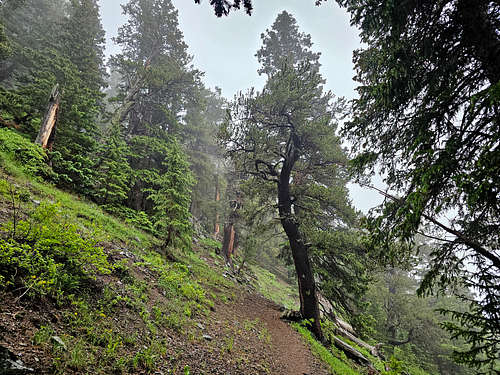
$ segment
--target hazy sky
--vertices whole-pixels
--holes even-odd
[[[322,53],[320,61],[322,65],[321,72],[327,81],[326,87],[337,95],[351,98],[355,96],[353,77],[352,51],[359,47],[358,30],[350,26],[348,14],[337,6],[335,1],[331,0],[318,7],[314,6],[314,0],[254,0],[254,13],[250,17],[242,11],[231,12],[228,17],[216,18],[207,0],[203,0],[201,5],[194,4],[194,0],[172,0],[179,13],[179,23],[190,52],[194,58],[193,63],[195,67],[205,72],[204,81],[209,88],[220,87],[224,96],[230,99],[239,91],[252,87],[261,88],[264,83],[264,77],[257,74],[258,64],[255,54],[261,45],[260,35],[270,28],[276,17],[281,11],[286,10],[296,18],[301,31],[312,35],[313,49]],[[121,13],[120,3],[125,3],[125,0],[99,0],[103,25],[107,33],[107,55],[117,52],[117,47],[111,42],[111,37],[115,35],[118,27],[126,21]],[[351,196],[356,207],[365,212],[381,201],[376,193],[351,186]]]

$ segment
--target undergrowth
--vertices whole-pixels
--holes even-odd
[[[33,344],[42,348],[53,358],[51,373],[64,374],[75,371],[83,373],[104,374],[154,373],[161,367],[171,373],[184,370],[186,365],[178,362],[179,354],[172,348],[168,332],[176,332],[189,340],[201,339],[199,331],[194,328],[196,321],[206,319],[213,308],[215,299],[227,300],[234,285],[210,267],[195,253],[169,249],[177,261],[168,260],[165,255],[158,252],[160,242],[144,231],[144,218],[126,218],[122,220],[111,215],[95,204],[60,190],[38,178],[46,167],[44,151],[24,138],[6,130],[0,130],[0,294],[9,293],[15,297],[15,302],[42,303],[58,309],[63,319],[56,324],[50,321],[44,322],[32,337]],[[55,342],[54,336],[63,341],[65,348]]]
[[[251,269],[256,278],[256,288],[263,296],[288,309],[294,310],[298,310],[299,306],[298,301],[298,293],[297,288],[295,288],[283,281],[278,279],[276,275],[257,265],[252,265]]]
[[[67,220],[62,213],[59,205],[43,202],[30,213],[26,219],[15,218],[0,226],[0,284],[5,288],[25,289],[22,295],[35,296],[48,295],[62,301],[64,297],[76,292],[90,282],[95,280],[97,274],[109,274],[112,269],[102,248],[97,245],[97,239],[92,236],[85,238],[79,234],[77,226]]]
[[[292,323],[292,327],[298,331],[304,338],[308,343],[312,350],[315,355],[319,358],[326,364],[327,364],[332,374],[341,375],[361,375],[361,373],[355,370],[349,365],[342,360],[337,357],[329,350],[314,338],[311,332],[307,328],[302,325],[298,323]],[[343,359],[347,360],[346,358]]]

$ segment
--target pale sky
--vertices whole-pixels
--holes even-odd
[[[264,76],[257,75],[258,63],[255,54],[261,45],[260,35],[270,28],[277,15],[284,9],[296,18],[300,30],[312,35],[313,51],[322,53],[320,60],[322,65],[321,72],[327,81],[326,88],[331,90],[336,95],[352,99],[355,95],[354,69],[352,61],[352,51],[360,47],[358,30],[350,26],[348,14],[331,0],[318,7],[314,6],[315,0],[254,0],[254,13],[250,17],[242,11],[231,12],[228,17],[216,18],[208,0],[202,0],[202,5],[196,5],[193,0],[172,0],[179,13],[179,23],[190,53],[194,58],[193,63],[195,67],[205,72],[204,81],[207,87],[220,87],[224,96],[230,100],[238,91],[254,87],[261,89],[264,84]],[[116,34],[117,29],[125,20],[121,13],[120,3],[125,3],[125,0],[99,0],[103,25],[107,34],[107,55],[119,51],[110,39]],[[376,193],[351,185],[350,194],[355,206],[364,212],[382,201]]]

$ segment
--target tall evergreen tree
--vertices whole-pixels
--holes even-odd
[[[123,8],[124,14],[128,16],[128,22],[119,29],[115,42],[121,47],[123,52],[111,58],[111,66],[123,77],[118,96],[120,107],[115,120],[121,123],[128,135],[147,134],[147,124],[175,134],[183,113],[189,102],[197,100],[200,73],[189,65],[192,59],[187,52],[187,46],[178,25],[177,12],[170,0],[130,0]]]
[[[130,185],[132,177],[132,171],[129,164],[130,149],[123,138],[120,129],[117,125],[112,125],[108,131],[104,133],[100,143],[97,149],[95,165],[94,164],[95,176],[93,183],[91,195],[94,200],[100,204],[105,205],[109,211],[126,203],[130,189]]]
[[[184,118],[184,122],[180,128],[180,140],[185,147],[191,165],[191,169],[196,177],[197,182],[193,188],[192,197],[191,212],[209,232],[214,231],[214,223],[219,211],[219,222],[221,209],[220,205],[221,189],[224,184],[223,167],[224,163],[222,151],[216,141],[215,136],[218,126],[224,121],[227,104],[220,91],[213,92],[207,89],[202,89],[200,93],[200,100],[189,105]]]
[[[191,199],[191,189],[194,182],[185,154],[178,143],[174,139],[169,145],[165,159],[163,162],[165,169],[163,173],[154,176],[153,183],[156,187],[146,190],[149,192],[148,199],[154,203],[153,210],[153,218],[155,228],[163,240],[163,247],[165,252],[169,247],[174,245],[183,248],[190,248],[192,227],[190,220],[191,216],[189,210]]]
[[[353,118],[345,125],[344,132],[350,139],[357,154],[356,165],[371,172],[379,165],[386,174],[385,181],[395,196],[389,197],[379,211],[375,212],[370,221],[374,242],[387,250],[394,239],[411,243],[415,234],[427,226],[435,229],[443,240],[434,252],[432,266],[423,281],[421,291],[429,292],[439,285],[444,288],[463,283],[479,293],[477,299],[463,295],[464,302],[471,306],[471,310],[450,313],[457,320],[446,327],[472,344],[470,350],[456,356],[460,361],[481,367],[485,363],[484,371],[499,372],[500,334],[500,236],[500,150],[498,146],[500,138],[500,7],[498,2],[485,0],[401,1],[380,0],[374,1],[343,0],[337,2],[350,10],[352,23],[360,27],[363,47],[355,53],[359,98],[353,101]],[[451,223],[446,216],[453,216]]]
[[[312,321],[311,329],[318,338],[322,339],[316,281],[311,260],[311,253],[318,261],[318,270],[328,268],[325,259],[332,260],[332,243],[341,236],[335,233],[334,229],[346,229],[356,219],[347,197],[345,168],[347,160],[336,135],[337,117],[344,109],[341,100],[335,100],[330,92],[324,93],[322,87],[323,79],[318,71],[317,54],[308,53],[310,37],[295,32],[301,39],[287,45],[294,46],[294,50],[285,52],[284,56],[293,56],[298,51],[302,51],[299,56],[312,56],[312,62],[297,57],[288,62],[277,59],[266,59],[267,54],[277,57],[275,44],[269,44],[270,37],[263,36],[264,48],[259,52],[265,68],[270,61],[280,65],[269,67],[270,76],[262,92],[256,94],[252,91],[239,97],[233,105],[229,119],[221,129],[220,137],[230,157],[234,160],[237,170],[270,183],[274,188],[263,190],[274,193],[269,199],[277,200],[280,220],[289,241],[289,246],[297,274],[302,316]],[[318,273],[325,292],[334,298],[346,296],[341,290],[353,282],[353,277],[344,286],[338,278],[336,286],[326,272]],[[273,39],[285,40],[290,29],[295,27],[295,19],[284,12],[278,18],[289,23],[275,22],[272,29]],[[335,270],[340,277],[342,267],[333,266],[329,271]],[[345,302],[338,298],[337,307]],[[333,254],[340,262],[341,254]],[[306,43],[301,49],[301,41]]]
[[[89,94],[97,98],[101,97],[100,93],[105,86],[106,69],[104,63],[104,55],[105,33],[100,20],[99,11],[97,0],[71,0],[68,6],[68,19],[62,24],[63,32],[61,43],[64,53],[79,70],[82,81],[85,85],[85,88],[89,90]]]
[[[6,80],[12,83],[14,78],[13,72],[25,71],[33,66],[33,58],[22,52],[26,48],[38,51],[54,47],[60,33],[60,25],[64,18],[66,8],[64,0],[34,0],[16,1],[10,0],[0,6],[0,14],[6,30],[6,33],[13,45],[13,53],[11,57],[1,65],[0,72],[0,83]]]
[[[97,4],[93,1],[73,1],[69,3],[57,0],[32,1],[28,0],[17,7],[7,6],[2,11],[8,18],[6,30],[15,47],[12,57],[5,62],[2,78],[3,82],[2,101],[7,111],[12,112],[22,131],[30,134],[34,139],[38,131],[52,89],[57,83],[62,93],[54,145],[50,156],[53,168],[58,174],[57,182],[83,193],[89,193],[93,177],[92,154],[96,147],[98,135],[97,121],[101,109],[100,105],[103,80],[103,30],[100,24]]]
[[[320,65],[319,60],[321,53],[311,51],[312,43],[310,35],[300,32],[295,18],[287,12],[283,11],[277,17],[271,28],[266,30],[266,33],[261,34],[262,43],[262,47],[257,51],[256,56],[261,66],[258,70],[259,74],[266,74],[268,77],[280,70],[284,63],[296,67],[303,63],[307,63],[311,65],[311,69],[319,70]]]
[[[128,16],[128,22],[120,28],[115,42],[122,47],[122,52],[111,59],[111,67],[117,73],[121,80],[115,100],[118,106],[112,120],[113,126],[119,126],[130,150],[129,164],[133,171],[133,177],[128,198],[128,206],[139,211],[144,211],[153,216],[155,227],[165,239],[165,247],[175,244],[181,239],[186,243],[190,235],[189,210],[192,176],[187,169],[186,157],[176,138],[181,137],[186,115],[188,108],[194,105],[200,98],[199,72],[190,66],[191,58],[178,25],[177,12],[170,0],[131,0],[122,6],[124,14]]]
[[[66,174],[71,180],[70,185],[76,190],[86,194],[90,193],[95,177],[93,165],[94,161],[93,156],[97,149],[98,140],[100,136],[98,124],[100,115],[103,110],[103,97],[102,90],[105,86],[104,49],[104,32],[99,16],[99,10],[96,0],[73,0],[67,4],[67,17],[62,24],[58,50],[63,56],[69,60],[77,78],[77,85],[71,88],[71,83],[66,80],[59,84],[63,87],[62,108],[54,151],[60,153],[63,161],[61,165],[54,163],[54,170],[62,175]]]

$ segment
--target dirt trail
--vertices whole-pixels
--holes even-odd
[[[206,343],[195,345],[187,356],[183,356],[180,362],[188,362],[193,374],[203,373],[212,374],[262,374],[285,375],[326,375],[330,373],[320,361],[313,355],[301,336],[286,323],[280,320],[279,307],[273,303],[260,296],[246,292],[242,292],[235,300],[227,304],[218,304],[210,322],[205,322],[206,326],[204,332],[211,337],[208,352]]]
[[[265,324],[272,338],[272,346],[271,350],[273,363],[273,369],[272,374],[286,374],[290,375],[317,374],[327,374],[329,373],[319,361],[314,357],[302,338],[298,333],[292,330],[290,326],[279,318],[281,314],[277,305],[256,295],[246,295],[241,302],[236,303],[239,307],[242,314],[247,314],[260,320]]]

